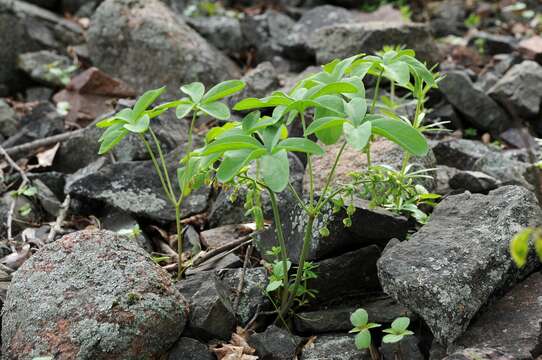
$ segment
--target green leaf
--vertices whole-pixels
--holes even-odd
[[[216,119],[221,120],[228,120],[230,117],[230,112],[228,107],[222,102],[217,101],[215,102],[206,103],[198,105],[198,108],[210,116]]]
[[[368,320],[368,314],[366,310],[360,308],[351,314],[350,319],[351,322],[353,326],[358,327],[363,327],[367,324]]]
[[[307,136],[317,132],[322,132],[327,129],[332,128],[341,127],[347,120],[345,119],[331,116],[327,117],[319,118],[311,123],[306,129],[303,135]]]
[[[287,106],[293,103],[295,101],[284,96],[271,96],[261,99],[253,98],[249,98],[242,100],[235,105],[233,109],[237,111],[257,109],[261,108],[274,107],[279,105],[283,105]]]
[[[219,152],[223,152],[231,150],[252,149],[264,149],[263,145],[258,141],[252,137],[247,135],[233,135],[229,136],[225,136],[218,139],[207,145],[203,150],[201,155],[207,155]]]
[[[282,125],[278,126],[270,126],[265,128],[260,132],[264,145],[268,150],[271,153],[273,149],[281,138],[281,134],[287,129]]]
[[[340,94],[349,93],[354,93],[358,91],[358,88],[352,84],[348,82],[334,82],[336,83],[327,84],[320,87],[314,88],[307,92],[306,98],[311,99],[316,99],[319,97],[326,95]]]
[[[364,329],[357,334],[355,338],[355,344],[357,349],[361,350],[369,348],[371,344],[371,335],[369,330],[365,329]]]
[[[242,150],[238,150],[230,151],[226,152],[217,172],[217,178],[220,182],[225,183],[230,181],[233,177],[237,175],[239,171],[251,161],[265,154],[266,153],[265,149],[257,149],[255,150],[246,149]]]
[[[365,98],[353,98],[350,102],[345,104],[344,109],[349,118],[350,118],[355,126],[359,126],[362,123],[367,111],[367,103]]]
[[[121,123],[108,128],[101,137],[100,140],[101,144],[98,153],[101,155],[105,154],[113,148],[129,133],[128,130],[124,129],[122,123]]]
[[[260,161],[262,178],[265,184],[274,192],[278,193],[284,190],[288,184],[289,180],[289,164],[287,152],[284,149],[271,155],[266,155],[262,157]]]
[[[127,130],[133,133],[137,133],[140,134],[145,132],[148,130],[150,123],[150,117],[146,114],[144,114],[144,115],[137,119],[135,123],[131,123],[125,124],[122,126]]]
[[[531,235],[533,231],[533,228],[526,228],[514,236],[510,243],[510,251],[512,258],[518,267],[523,267],[526,263],[529,251],[529,240]]]
[[[327,95],[318,99],[318,102],[324,106],[315,108],[315,121],[317,121],[321,118],[332,116],[339,117],[344,117],[344,104],[341,96]],[[320,141],[327,145],[335,144],[341,137],[343,129],[341,124],[315,132],[315,134]]]
[[[427,154],[429,147],[425,138],[421,133],[410,125],[400,121],[382,117],[371,121],[372,129],[372,133],[385,137],[394,142],[410,153],[415,156],[423,156]]]
[[[190,96],[190,97],[194,103],[199,103],[201,100],[204,94],[205,90],[205,85],[200,82],[195,82],[188,84],[181,87],[180,90],[184,93]]]
[[[178,119],[182,119],[186,117],[192,111],[194,107],[194,104],[192,103],[185,103],[177,106],[176,111],[176,116]]]
[[[396,331],[400,333],[404,332],[408,327],[410,323],[410,319],[407,317],[399,317],[392,322],[391,327]]]
[[[314,155],[323,155],[324,151],[319,145],[308,139],[302,138],[288,138],[283,140],[278,144],[276,148],[283,149],[292,152],[302,152]]]
[[[229,80],[220,83],[216,85],[207,92],[204,96],[202,100],[203,104],[214,102],[228,96],[236,93],[242,90],[247,85],[243,81],[239,80]]]
[[[540,261],[542,261],[542,230],[539,228],[537,228],[535,233],[534,236],[535,239],[534,240],[535,250]]]
[[[161,104],[155,107],[151,110],[147,111],[147,113],[151,119],[152,119],[160,115],[169,109],[178,107],[179,105],[186,104],[191,104],[192,102],[191,100],[187,98],[182,98],[184,99],[172,101]]]
[[[159,96],[165,92],[166,88],[167,87],[163,87],[158,89],[148,91],[143,94],[138,100],[133,108],[132,119],[140,117],[143,113]]]
[[[368,144],[371,134],[371,122],[366,122],[356,128],[349,123],[343,123],[343,130],[347,143],[355,149],[361,151]]]
[[[242,128],[244,132],[249,133],[250,133],[253,128],[255,125],[260,119],[261,115],[260,111],[254,111],[252,112],[251,112],[243,118],[242,123]]]
[[[402,61],[396,61],[389,64],[382,64],[383,68],[385,69],[384,76],[396,82],[402,86],[406,85],[410,79],[410,70],[408,64]]]
[[[274,281],[272,281],[267,285],[266,290],[267,293],[270,293],[276,290],[282,286],[282,281],[278,280]]]
[[[387,334],[389,335],[385,335],[382,340],[385,343],[396,343],[402,340],[403,339],[403,335]]]
[[[132,109],[127,108],[122,110],[113,116],[105,119],[97,123],[96,126],[99,128],[106,128],[118,123],[124,123],[131,122],[132,120]]]

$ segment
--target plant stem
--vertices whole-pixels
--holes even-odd
[[[288,268],[287,264],[288,258],[284,236],[282,226],[280,214],[277,202],[275,193],[269,188],[268,191],[270,196],[272,209],[275,222],[275,230],[279,243],[281,250],[281,259],[283,267],[283,288],[281,296],[281,304],[285,304],[288,300],[289,286],[289,281]]]
[[[313,207],[314,199],[314,178],[312,162],[311,155],[307,153],[306,155],[307,157],[307,161],[309,173],[310,186],[309,193],[309,205]],[[304,114],[303,112],[300,112],[300,117],[303,129],[303,132],[306,133],[306,124]],[[305,138],[308,138],[308,135],[304,135]]]
[[[380,360],[380,356],[378,351],[374,345],[374,344],[371,343],[369,346],[370,355],[372,359],[373,360]]]
[[[344,141],[339,151],[336,156],[332,167],[330,171],[326,180],[326,183],[317,205],[316,204],[317,211],[318,213],[324,201],[325,197],[325,196],[332,181],[342,153],[343,153],[347,143],[345,142]]]
[[[175,197],[175,193],[172,186],[170,179],[166,161],[159,141],[155,134],[149,126],[149,131],[157,148],[159,155],[160,160],[164,173],[164,178],[169,190],[174,204],[176,204]]]
[[[175,206],[176,227],[177,235],[177,247],[178,263],[178,267],[177,280],[181,279],[184,272],[184,266],[182,258],[184,245],[184,239],[182,230],[180,205],[178,202]]]
[[[374,114],[376,107],[377,100],[379,96],[380,86],[381,81],[383,72],[385,70],[381,70],[377,78],[376,86],[375,87],[375,91],[372,102],[371,107],[370,114]],[[371,151],[372,135],[366,147],[367,166],[368,170],[370,168],[372,164],[371,159]]]
[[[145,145],[148,153],[151,156],[152,162],[159,177],[163,188],[167,198],[173,204],[175,204],[175,200],[173,196],[174,195],[170,193],[168,186],[167,186],[165,181],[159,164],[150,145],[146,139],[145,139],[144,135],[140,134],[140,137]]]

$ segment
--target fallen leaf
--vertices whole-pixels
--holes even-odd
[[[39,167],[48,167],[52,165],[55,157],[61,143],[57,143],[56,145],[49,149],[41,152],[36,155],[38,162]]]

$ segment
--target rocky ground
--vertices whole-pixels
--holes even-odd
[[[508,242],[524,227],[542,225],[542,211],[539,206],[538,137],[542,137],[542,7],[539,1],[498,0],[391,1],[307,0],[205,2],[188,0],[0,0],[0,169],[2,198],[0,202],[0,298],[2,306],[2,359],[212,359],[327,360],[372,359],[368,351],[355,349],[349,315],[360,306],[368,311],[370,321],[388,325],[399,316],[410,316],[414,333],[397,346],[383,343],[379,334],[372,339],[383,360],[542,359],[542,281],[539,262],[534,256],[519,270],[511,260]],[[243,79],[248,86],[230,102],[249,96],[262,97],[277,89],[290,89],[297,79],[312,73],[331,60],[380,50],[386,45],[403,45],[416,51],[418,57],[446,75],[429,95],[427,123],[447,122],[430,136],[431,154],[411,161],[417,166],[434,170],[423,186],[442,196],[424,226],[407,214],[369,206],[365,200],[356,201],[352,227],[345,229],[339,216],[327,215],[330,236],[313,235],[309,257],[317,266],[318,277],[307,285],[318,293],[316,299],[301,307],[287,327],[273,316],[273,306],[263,290],[268,283],[267,252],[276,243],[271,229],[257,234],[240,200],[230,202],[231,189],[207,187],[191,194],[183,206],[186,252],[199,258],[183,280],[174,281],[175,215],[166,199],[145,149],[134,135],[107,156],[98,156],[100,130],[93,125],[114,111],[133,104],[133,99],[147,89],[168,85],[166,97],[174,98],[180,85],[197,80],[209,86],[226,79]],[[154,130],[164,147],[172,172],[187,141],[188,124],[167,114],[154,122]],[[301,250],[302,224],[291,197],[279,196],[289,254],[294,260]],[[389,142],[376,142],[373,162],[398,167],[402,156]],[[355,153],[347,153],[338,169],[339,177],[367,168],[367,160]],[[306,187],[304,158],[290,158],[294,187]],[[204,118],[197,123],[196,144],[214,122]],[[321,158],[315,163],[316,173],[331,166],[332,158]],[[408,103],[402,105],[406,115],[413,111]],[[267,203],[264,217],[273,220]]]

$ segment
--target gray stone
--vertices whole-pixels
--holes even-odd
[[[211,85],[227,79],[240,77],[239,70],[233,62],[209,44],[160,1],[156,0],[147,1],[139,0],[106,0],[99,6],[91,20],[91,25],[87,33],[90,56],[94,64],[105,72],[123,80],[140,92],[167,85],[171,96],[176,95],[180,84],[196,81]],[[119,57],[124,60],[119,62]]]
[[[329,307],[319,310],[299,313],[294,319],[295,328],[297,332],[309,335],[331,332],[348,332],[353,327],[350,321],[350,315],[358,308],[364,308],[368,313],[370,322],[390,324],[398,317],[405,316],[413,316],[406,308],[398,304],[389,297],[383,297],[373,300],[364,300],[360,302],[355,306],[347,307],[340,305],[337,307]]]
[[[226,52],[231,55],[238,55],[243,45],[243,38],[240,21],[234,17],[226,16],[212,16],[208,17],[185,17],[187,23],[192,27],[209,42],[218,49]]]
[[[482,172],[476,171],[459,171],[450,179],[449,184],[451,188],[456,189],[461,189],[469,191],[472,193],[485,193],[498,187],[498,181],[494,178]]]
[[[539,264],[533,255],[524,269],[516,269],[509,254],[509,242],[517,232],[527,226],[540,225],[542,212],[533,193],[522,187],[514,186],[504,186],[484,195],[465,193],[447,197],[436,207],[428,223],[410,238],[387,251],[378,261],[379,277],[385,292],[423,318],[438,341],[443,344],[449,344],[459,337],[480,308],[489,300],[494,293],[516,282],[533,270]]]
[[[193,275],[177,283],[177,287],[182,295],[188,299],[190,311],[188,324],[184,335],[191,336],[201,339],[207,340],[216,339],[227,340],[230,338],[236,324],[235,316],[227,306],[223,302],[219,292],[216,288],[213,275],[208,272],[202,272]]]
[[[483,50],[484,54],[490,55],[501,54],[507,54],[513,52],[517,46],[517,42],[514,37],[510,36],[493,34],[481,31],[473,35],[469,42],[469,45],[473,45],[480,44]]]
[[[17,132],[19,124],[18,118],[15,112],[5,101],[0,99],[0,135],[7,137],[14,135]]]
[[[117,235],[125,237],[134,242],[150,254],[153,252],[153,247],[152,242],[145,233],[141,231],[139,224],[135,218],[124,212],[110,210],[104,217],[100,219],[100,223],[103,229],[117,233]]]
[[[355,299],[366,298],[368,294],[374,293],[380,290],[380,285],[377,274],[376,263],[381,254],[380,250],[375,244],[361,249],[353,251],[331,258],[316,262],[317,268],[316,267],[317,278],[309,280],[307,287],[317,291],[316,299],[310,301],[321,303],[331,303],[339,301],[343,301],[347,298],[351,298]]]
[[[59,200],[53,192],[48,186],[39,179],[35,179],[32,184],[38,191],[36,195],[37,199],[44,210],[51,216],[55,218],[57,217],[61,204]]]
[[[525,159],[523,157],[519,159],[515,156],[519,154],[514,150],[509,150],[507,151],[490,153],[476,162],[473,166],[473,170],[482,172],[495,178],[501,184],[520,185],[532,190],[535,183],[535,173],[533,170],[534,166]]]
[[[209,350],[209,348],[204,344],[195,339],[190,338],[186,337],[181,337],[170,352],[168,356],[168,360],[215,360],[216,358]]]
[[[28,102],[41,101],[39,102],[46,101],[50,101],[53,95],[54,89],[48,87],[42,86],[34,86],[26,89],[26,101]]]
[[[105,165],[95,172],[89,172],[66,185],[66,190],[72,197],[89,200],[96,202],[103,202],[120,210],[128,212],[134,215],[161,221],[175,221],[175,211],[166,197],[159,178],[156,174],[152,161],[131,161]],[[186,198],[181,207],[182,216],[186,217],[203,212],[207,207],[210,191],[209,187],[203,187]],[[175,174],[180,157],[179,152],[175,151],[167,155],[166,159],[171,179],[176,179]]]
[[[426,61],[431,65],[438,63],[440,59],[439,51],[430,32],[424,24],[381,22],[369,22],[367,23],[342,23],[322,28],[311,34],[307,44],[315,51],[317,62],[321,64],[329,62],[337,58],[344,58],[361,53],[370,53],[381,50],[386,45],[401,44],[416,51],[417,58]]]
[[[255,50],[256,62],[271,61],[274,56],[283,54],[285,50],[283,42],[286,39],[295,23],[290,17],[280,12],[273,10],[267,10],[265,13],[252,16],[246,16],[242,22],[242,27],[245,46]]]
[[[383,359],[384,360],[394,360],[398,358],[406,359],[411,360],[424,360],[425,358],[422,354],[418,345],[420,341],[414,336],[407,336],[397,343],[383,343],[379,350]]]
[[[348,335],[338,334],[336,335],[325,335],[319,336],[311,343],[305,346],[302,351],[301,360],[372,360],[368,350],[358,350],[355,345],[354,339],[355,335]]]
[[[0,41],[2,45],[0,49],[0,58],[2,62],[0,69],[0,95],[10,90],[19,90],[24,82],[16,68],[17,56],[22,53],[46,49],[65,50],[66,46],[79,44],[84,42],[83,31],[78,25],[42,8],[23,1],[11,0],[0,0]]]
[[[267,272],[264,268],[247,268],[244,272],[244,277],[243,286],[239,294],[237,291],[243,269],[229,269],[217,270],[215,278],[215,286],[223,302],[228,309],[237,316],[242,326],[244,326],[253,318],[257,311],[266,311],[266,309],[271,308],[271,304],[265,294],[265,289],[268,283]],[[239,297],[238,307],[235,310],[235,299]]]
[[[28,2],[33,4],[37,6],[49,9],[53,9],[57,6],[58,2],[58,0],[32,0],[28,1]]]
[[[55,87],[64,87],[68,83],[63,82],[61,78],[50,71],[53,67],[63,71],[66,71],[72,64],[71,60],[66,56],[60,55],[52,51],[42,50],[42,51],[20,54],[17,59],[17,65],[18,69],[26,73],[29,77],[38,82],[47,85]]]
[[[300,337],[293,335],[288,331],[271,324],[264,332],[251,335],[248,340],[248,344],[256,350],[256,354],[262,359],[271,360],[290,360],[295,358],[298,348],[302,341]]]
[[[458,169],[444,165],[438,165],[436,171],[437,175],[436,179],[437,183],[437,186],[434,192],[441,195],[445,195],[451,193],[453,190],[449,183],[450,179],[454,177],[458,172],[462,171]]]
[[[105,352],[109,357],[126,358],[153,358],[164,354],[181,334],[186,323],[187,309],[184,299],[173,286],[169,275],[154,263],[142,249],[126,239],[106,231],[82,231],[65,236],[61,239],[42,248],[35,254],[15,273],[2,310],[2,354],[8,358],[31,358],[46,355],[64,359],[72,358],[91,359],[103,358]]]
[[[542,316],[542,273],[536,273],[514,287],[502,297],[480,314],[469,326],[468,330],[451,346],[454,351],[463,348],[492,348],[509,354],[520,360],[527,360],[536,358],[542,354],[541,330]]]
[[[195,268],[189,268],[186,272],[187,275],[191,275],[196,273],[224,269],[232,269],[241,267],[243,265],[243,261],[236,255],[231,253],[223,257],[212,258],[206,261]]]
[[[505,112],[495,101],[474,85],[467,74],[461,71],[452,71],[447,73],[445,78],[439,83],[439,87],[445,97],[465,118],[479,129],[498,133],[511,126],[511,121],[507,116]]]
[[[517,358],[494,349],[484,348],[469,348],[455,353],[441,360],[518,360]]]
[[[508,104],[517,115],[529,119],[534,118],[540,114],[540,105],[542,101],[542,66],[535,62],[528,60],[514,66],[487,92],[497,101],[504,104]]]
[[[497,152],[496,150],[479,141],[463,139],[451,139],[432,143],[432,149],[435,155],[437,164],[451,167],[463,170],[472,170],[476,162],[491,153]]]
[[[255,68],[250,70],[244,75],[242,79],[246,84],[246,86],[244,90],[228,99],[228,101],[232,106],[242,99],[249,97],[261,98],[264,97],[273,91],[278,89],[279,85],[279,81],[276,69],[271,62],[266,61],[261,63]]]
[[[428,3],[427,9],[430,16],[430,27],[435,36],[440,37],[451,35],[461,36],[466,31],[466,27],[463,22],[466,18],[466,10],[462,0],[444,0],[446,1],[432,2]]]

